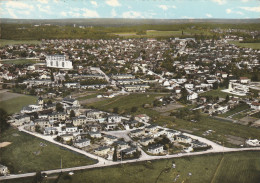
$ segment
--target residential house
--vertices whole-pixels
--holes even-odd
[[[150,145],[148,148],[148,152],[152,154],[156,154],[163,153],[164,149],[163,151],[163,145],[159,144],[152,144],[154,145]]]
[[[82,148],[90,145],[90,140],[88,139],[77,139],[79,140],[75,140],[74,145],[75,146],[79,148]]]
[[[154,138],[148,137],[146,137],[141,139],[140,138],[139,143],[144,146],[146,146],[150,144],[148,143],[153,143],[154,142]]]
[[[110,150],[110,147],[108,146],[102,146],[100,147],[95,149],[94,152],[96,154],[99,156],[106,156]]]
[[[193,140],[189,137],[185,135],[181,134],[176,136],[176,141],[178,142],[187,143],[191,143],[192,141]]]

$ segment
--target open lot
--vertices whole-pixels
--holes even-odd
[[[25,106],[31,104],[35,104],[37,100],[37,98],[35,96],[23,95],[15,97],[16,95],[15,93],[14,96],[11,92],[12,97],[11,98],[7,100],[1,101],[0,106],[0,108],[2,108],[6,110],[8,114],[10,114],[18,112]],[[0,93],[0,98],[4,96],[2,95],[9,95],[5,93]]]
[[[0,46],[10,45],[23,44],[41,44],[41,41],[35,40],[12,40],[0,39]]]
[[[0,63],[9,64],[21,65],[24,64],[33,64],[37,63],[36,60],[30,59],[11,59],[9,60],[4,60],[0,61]]]
[[[121,183],[140,182],[149,183],[153,182],[162,183],[174,182],[179,183],[183,182],[188,183],[206,183],[210,182],[215,183],[243,183],[247,182],[254,183],[259,183],[260,177],[259,170],[260,172],[260,152],[236,152],[238,153],[217,154],[198,156],[193,156],[181,158],[177,158],[166,160],[160,160],[127,164],[110,167],[93,169],[89,170],[76,171],[74,175],[70,176],[66,173],[62,174],[58,182],[61,183],[81,183],[88,181],[89,183],[104,182],[115,183],[119,182]],[[16,183],[23,182],[28,182],[33,178],[28,178],[24,179],[15,179]],[[45,179],[44,182],[52,183],[54,181],[50,179]],[[15,180],[2,181],[8,183],[13,183]],[[176,168],[172,168],[173,163],[175,162]]]
[[[15,129],[10,128],[2,134],[1,133],[0,142],[11,142],[11,144],[7,146],[0,149],[0,164],[6,165],[12,173],[23,173],[39,171],[52,169],[56,169],[60,168],[61,157],[63,166],[64,167],[71,167],[83,165],[94,164],[96,160],[93,160],[82,155],[68,150],[30,135],[19,131]]]
[[[260,49],[260,43],[241,43],[238,41],[229,41],[230,44],[233,44],[237,46],[242,47],[256,49]]]
[[[168,95],[166,94],[132,94],[128,95],[118,96],[110,99],[104,100],[97,102],[93,102],[95,103],[88,104],[88,106],[92,106],[101,110],[110,111],[112,111],[116,106],[119,110],[119,113],[130,113],[132,107],[136,107],[138,108],[137,113],[143,111],[143,105],[146,104],[152,104],[153,101],[158,97]]]
[[[4,101],[18,97],[23,96],[25,95],[16,93],[9,92],[7,91],[9,90],[2,90],[0,93],[0,100],[1,102]]]
[[[220,91],[224,88],[218,88],[220,89],[213,90],[200,94],[200,96],[210,96],[214,97],[225,98],[227,95],[232,96],[232,94],[230,94]]]

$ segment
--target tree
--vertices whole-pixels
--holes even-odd
[[[8,121],[7,123],[8,119],[8,114],[4,109],[0,108],[0,133],[1,135],[3,131],[4,132],[7,128],[8,130],[9,125]]]
[[[70,113],[70,118],[75,117],[75,113],[74,110],[71,110]]]
[[[230,99],[229,95],[226,95],[226,97],[225,101],[228,102]]]
[[[118,107],[114,107],[113,109],[113,113],[118,113],[119,112],[119,108]]]
[[[219,83],[215,82],[213,84],[213,89],[218,89],[218,84]]]
[[[135,106],[131,108],[131,112],[133,113],[137,112],[138,108],[139,107],[135,107]]]
[[[42,175],[40,171],[37,171],[33,181],[33,183],[41,183],[43,179]]]
[[[114,147],[113,161],[117,161],[117,146]]]
[[[52,100],[49,99],[47,102],[47,105],[51,105],[52,104]]]
[[[64,110],[63,105],[61,103],[57,103],[56,106],[56,111],[59,112],[63,112]]]

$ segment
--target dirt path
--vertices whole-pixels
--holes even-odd
[[[0,144],[0,148],[5,147],[11,144],[11,142],[1,142]]]

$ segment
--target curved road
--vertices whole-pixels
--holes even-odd
[[[212,146],[212,148],[206,151],[197,152],[185,153],[181,153],[172,155],[158,156],[150,156],[143,152],[142,153],[141,157],[139,159],[122,161],[112,162],[114,161],[109,161],[105,159],[76,148],[66,145],[60,143],[53,140],[53,137],[43,135],[30,132],[24,129],[24,126],[20,126],[19,130],[30,134],[56,144],[67,148],[77,152],[85,155],[91,158],[98,160],[97,164],[83,166],[68,168],[58,169],[54,170],[42,171],[45,173],[50,174],[62,172],[66,172],[79,170],[96,168],[101,167],[111,166],[121,164],[137,162],[144,161],[160,159],[166,159],[179,157],[190,156],[200,155],[212,153],[232,152],[253,150],[258,151],[260,150],[260,147],[242,148],[230,148],[224,147],[209,140],[201,137],[185,133],[183,134],[190,137],[194,139],[198,139],[199,141],[204,142]],[[18,174],[3,176],[0,177],[0,180],[12,179],[33,176],[37,173],[33,172],[32,173]],[[109,134],[114,135],[120,137],[126,138],[127,141],[130,138],[125,135],[130,132],[128,131],[122,131],[120,132],[109,132]]]

